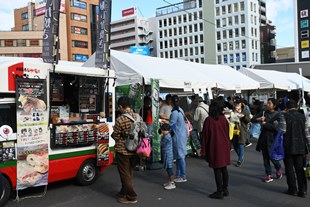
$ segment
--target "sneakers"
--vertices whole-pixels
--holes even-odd
[[[137,199],[129,200],[129,199],[125,197],[120,197],[122,198],[118,198],[118,202],[120,203],[127,204],[132,204],[137,203]]]
[[[263,181],[267,183],[273,181],[273,177],[270,175],[268,175],[264,177]]]
[[[171,190],[176,188],[176,186],[174,182],[171,182],[169,183],[165,186],[163,187],[167,190]],[[165,185],[165,184],[164,183],[164,185]]]
[[[187,182],[187,179],[182,177],[178,177],[174,179],[174,182],[180,183],[183,182]]]
[[[241,167],[242,163],[243,163],[243,159],[242,161],[238,160],[240,161],[236,161],[238,162],[234,165],[237,167]]]
[[[253,144],[250,142],[246,144],[245,147],[249,147]]]
[[[281,179],[282,177],[282,170],[280,169],[276,171],[276,179]]]

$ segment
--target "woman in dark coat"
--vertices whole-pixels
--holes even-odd
[[[228,188],[228,183],[229,177],[227,167],[230,163],[230,145],[229,130],[229,126],[228,122],[223,113],[223,108],[224,104],[223,101],[217,100],[212,100],[209,110],[209,115],[204,122],[202,136],[203,134],[202,146],[201,150],[202,156],[206,156],[206,160],[209,164],[209,167],[213,168],[217,187],[217,191],[209,195],[210,198],[223,199],[223,197],[229,195]]]
[[[276,178],[278,179],[282,178],[282,173],[280,161],[271,159],[270,153],[271,155],[271,150],[274,140],[275,133],[279,130],[285,132],[286,130],[285,120],[283,114],[277,111],[279,104],[277,100],[273,98],[269,98],[267,104],[267,111],[263,111],[257,115],[252,118],[252,122],[260,122],[262,126],[262,130],[257,144],[256,151],[262,151],[263,159],[265,170],[266,175],[263,179],[264,182],[269,182],[273,181],[272,171],[270,163],[271,161],[275,167],[276,171]]]

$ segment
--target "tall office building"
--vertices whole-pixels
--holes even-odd
[[[128,17],[127,16],[122,19],[115,21],[111,22],[111,44],[110,48],[121,51],[129,52],[131,46],[148,46],[150,49],[151,55],[153,50],[153,32],[150,27],[150,23],[148,19],[136,16],[135,14]]]
[[[215,51],[214,34],[214,25],[207,23],[209,22],[214,22],[214,0],[193,0],[185,1],[156,9],[156,18],[154,18],[155,23],[154,26],[157,33],[156,38],[157,47],[156,49],[158,57],[167,58],[174,58],[201,63],[215,63],[215,56],[214,49]],[[207,22],[203,19],[209,20]]]
[[[226,64],[236,69],[240,69],[242,67],[249,67],[252,65],[261,63],[260,50],[260,13],[258,0],[215,0],[216,35],[217,51],[217,64]]]

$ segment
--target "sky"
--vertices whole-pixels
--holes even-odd
[[[281,48],[285,47],[294,46],[294,7],[293,0],[266,0],[267,10],[267,19],[271,20],[276,27],[276,42],[277,48]],[[121,19],[121,11],[128,8],[133,7],[138,7],[138,16],[143,16],[146,18],[155,17],[156,8],[167,6],[174,3],[182,2],[182,0],[112,0],[112,21]],[[20,8],[26,6],[30,0],[0,0],[0,31],[9,31],[14,24],[14,17],[13,12],[15,8]]]

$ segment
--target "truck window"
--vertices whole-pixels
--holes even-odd
[[[14,103],[10,103],[12,104],[0,104],[0,128],[3,125],[8,125],[12,128],[14,133],[16,133],[16,104]]]

